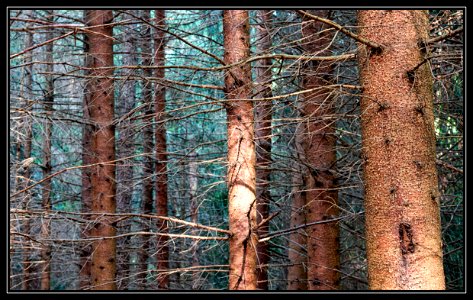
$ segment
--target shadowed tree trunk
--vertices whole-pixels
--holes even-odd
[[[168,216],[167,165],[166,128],[164,123],[165,117],[165,87],[157,81],[155,89],[155,113],[156,117],[155,140],[156,162],[155,166],[156,176],[156,213],[160,216]],[[157,269],[164,273],[158,273],[157,283],[159,289],[168,289],[169,285],[169,275],[163,272],[167,272],[169,267],[169,261],[168,236],[158,236],[157,245]],[[164,32],[160,30],[156,30],[154,40],[154,65],[161,66],[165,64],[165,39]],[[165,26],[165,10],[155,10],[155,25],[161,28]],[[157,224],[158,231],[162,233],[168,233],[168,226],[166,221],[158,219]],[[164,69],[155,69],[155,77],[160,78],[165,78],[165,73]]]
[[[288,267],[288,272],[287,279],[288,281],[287,290],[307,290],[307,252],[306,248],[307,244],[307,236],[306,227],[290,233],[288,247],[288,256],[290,263]],[[294,228],[306,224],[306,188],[303,174],[307,172],[307,168],[299,163],[296,167],[296,174],[295,172],[292,179],[293,183],[292,194],[293,196],[291,212],[290,228]],[[303,132],[304,134],[303,124],[299,124],[296,129],[295,138],[295,150],[298,163],[299,162],[305,162],[304,150],[302,145],[303,141]]]
[[[361,101],[364,166],[366,232],[369,285],[370,289],[393,290],[441,290],[446,288],[442,260],[441,228],[439,208],[440,202],[435,156],[435,138],[433,108],[432,76],[429,64],[423,60],[428,56],[425,46],[429,33],[428,12],[416,10],[364,10],[358,12],[358,23],[361,36],[384,46],[382,50],[375,51],[363,45],[359,45],[359,64],[363,96]]]
[[[25,60],[25,67],[24,88],[24,97],[29,100],[33,99],[33,77],[32,52],[30,55],[26,55]],[[33,126],[31,117],[27,115],[24,120],[25,140],[24,145],[23,158],[26,159],[31,158],[33,132],[32,128]],[[31,275],[33,267],[30,261],[30,250],[26,249],[23,253],[23,273],[22,290],[29,290],[31,286]],[[26,166],[24,169],[22,184],[20,190],[25,188],[30,185],[31,175],[30,166]],[[22,232],[27,235],[30,235],[31,226],[29,217],[25,217],[23,224]],[[33,36],[33,32],[28,32],[26,36],[25,47],[28,48],[34,46]],[[28,210],[31,199],[30,193],[26,192],[25,197],[22,201],[22,207],[24,210]],[[25,15],[29,18],[34,18],[33,10],[26,10]],[[25,108],[30,107],[29,101],[25,101]]]
[[[153,205],[153,124],[153,118],[152,85],[150,81],[144,79],[143,84],[143,102],[146,104],[144,113],[146,117],[144,118],[145,126],[143,130],[143,152],[148,154],[144,157],[143,180],[142,205],[141,212],[145,214],[151,214]],[[141,289],[146,289],[147,283],[147,276],[148,262],[150,247],[150,237],[146,235],[142,237],[143,243],[138,255],[138,273],[137,280]],[[144,25],[142,37],[142,64],[145,66],[151,66],[151,59],[153,51],[151,44],[151,29],[148,25]],[[150,231],[150,220],[144,220],[142,231]],[[144,69],[144,76],[148,78],[152,76],[152,69]],[[146,20],[150,20],[150,10],[145,10],[142,17]]]
[[[44,108],[46,116],[44,123],[43,157],[42,166],[43,174],[43,178],[48,177],[51,173],[52,168],[51,153],[52,124],[51,119],[53,113],[54,87],[53,75],[46,75],[46,80],[44,100]],[[48,243],[44,243],[41,247],[40,256],[41,258],[41,262],[39,266],[40,278],[40,290],[50,290],[51,251],[51,247]],[[42,188],[42,208],[47,214],[51,209],[51,190],[52,188],[51,179],[44,181]],[[50,63],[46,65],[46,73],[53,73],[53,44],[52,42],[45,45],[46,57],[46,61]],[[47,239],[50,235],[51,220],[47,218],[41,221],[41,235],[42,239]],[[52,29],[48,29],[45,39],[48,40],[53,39],[54,35]],[[48,11],[49,14],[47,18],[48,22],[53,23],[53,11]]]
[[[338,216],[338,195],[334,185],[335,178],[332,172],[336,161],[334,126],[334,121],[331,117],[334,112],[331,90],[323,87],[331,83],[332,63],[328,61],[308,62],[305,67],[305,72],[303,80],[303,89],[321,88],[312,92],[304,94],[302,105],[302,112],[305,119],[303,145],[306,160],[309,166],[309,172],[305,173],[307,216],[307,223],[330,219]],[[325,290],[338,289],[340,280],[339,267],[339,227],[336,221],[308,227],[307,253],[308,257],[307,265],[308,289],[313,290]],[[327,31],[327,26],[320,22],[308,21],[303,18],[302,33],[304,40],[303,47],[308,55],[330,55],[329,47],[333,37],[333,31]],[[329,11],[325,10],[312,11],[312,14],[325,18],[329,18]]]
[[[129,157],[134,155],[135,148],[134,144],[135,140],[134,134],[133,123],[126,115],[133,109],[136,97],[136,81],[129,80],[124,82],[121,90],[119,94],[121,95],[117,108],[119,117],[127,117],[120,122],[119,135],[116,148],[117,154],[117,158]],[[117,211],[120,213],[132,213],[132,208],[131,203],[133,192],[133,159],[128,159],[119,162],[117,166]],[[130,257],[132,254],[130,247],[131,236],[128,236],[118,240],[118,250],[117,257],[120,257],[117,267],[117,278],[121,278],[118,289],[128,289],[130,272]],[[131,28],[131,33],[128,33],[126,42],[123,44],[125,52],[123,62],[124,65],[137,65],[136,55],[137,49],[135,33]],[[131,227],[130,220],[125,220],[121,222],[122,226],[121,233],[127,233],[131,231]],[[129,70],[128,75],[133,75],[135,70]]]
[[[256,249],[258,241],[256,230],[256,172],[255,168],[256,160],[254,137],[254,125],[253,102],[233,99],[248,99],[251,92],[251,72],[249,63],[230,68],[225,74],[225,91],[226,97],[229,101],[226,105],[227,119],[228,157],[227,181],[229,192],[229,226],[232,233],[229,242],[229,263],[230,267],[229,280],[229,290],[252,290],[257,288],[257,260]],[[248,12],[244,10],[223,10],[224,50],[224,60],[226,64],[231,64],[248,58],[250,54],[249,45],[249,27]]]
[[[93,227],[90,233],[91,237],[108,237],[113,236],[117,233],[113,223],[113,218],[99,215],[98,213],[116,213],[116,207],[115,196],[116,192],[115,177],[115,163],[106,163],[115,160],[115,128],[113,124],[114,115],[113,74],[113,69],[101,69],[99,68],[113,66],[113,51],[112,26],[106,26],[113,21],[113,14],[111,10],[87,10],[86,14],[87,26],[96,26],[87,31],[89,42],[89,52],[92,63],[92,69],[90,75],[94,76],[89,84],[90,105],[88,107],[91,120],[94,124],[91,136],[91,147],[96,165],[91,168],[91,184],[92,212],[96,213],[90,218],[93,222]],[[116,239],[98,239],[93,242],[91,269],[91,282],[93,290],[116,290]]]
[[[258,236],[263,236],[269,233],[269,222],[261,223],[263,220],[267,219],[269,215],[270,193],[269,189],[271,158],[271,135],[272,103],[270,99],[266,101],[257,102],[255,109],[256,116],[255,125],[256,149],[256,165],[257,163],[256,175],[257,189],[256,187],[257,212]],[[256,27],[256,50],[258,54],[266,54],[270,51],[271,45],[271,38],[269,34],[269,27],[271,24],[271,16],[272,12],[269,10],[257,10],[256,13],[258,25]],[[272,96],[271,85],[272,74],[271,71],[271,59],[262,59],[255,62],[256,84],[256,90],[257,94],[255,98],[266,98]],[[257,271],[258,281],[258,289],[268,289],[268,274],[267,265],[269,262],[268,241],[258,243],[257,251],[258,267]]]

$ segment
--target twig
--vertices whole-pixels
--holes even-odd
[[[363,38],[356,34],[346,29],[342,26],[338,24],[327,19],[316,16],[306,12],[307,11],[300,10],[296,10],[296,12],[304,16],[313,20],[322,22],[340,31],[350,37],[361,43],[378,50],[382,50],[382,45],[379,44],[375,42],[367,40],[368,39]]]

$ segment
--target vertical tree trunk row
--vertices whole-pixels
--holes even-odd
[[[384,46],[382,51],[374,51],[364,45],[360,45],[359,57],[360,75],[363,92],[361,103],[362,119],[362,138],[364,158],[365,208],[368,269],[369,285],[371,289],[407,290],[418,289],[436,290],[445,288],[445,280],[443,271],[439,196],[436,166],[433,106],[432,77],[429,63],[422,63],[427,55],[425,46],[429,36],[428,11],[388,10],[363,10],[358,12],[358,22],[361,36]]]
[[[93,124],[93,130],[91,136],[91,148],[96,165],[91,168],[91,182],[92,214],[93,227],[89,236],[96,238],[93,245],[91,268],[91,281],[92,289],[109,290],[116,290],[116,239],[107,237],[115,236],[116,232],[114,224],[114,218],[101,215],[99,213],[116,213],[115,197],[116,193],[115,176],[115,163],[108,162],[115,160],[115,129],[113,124],[114,114],[114,93],[113,86],[113,69],[100,69],[104,67],[113,66],[113,50],[112,27],[108,25],[113,19],[113,14],[111,10],[88,10],[86,14],[87,26],[95,26],[88,31],[89,51],[92,67],[90,74],[92,78],[89,84],[90,102],[88,107],[91,120]]]
[[[254,119],[252,102],[238,99],[248,99],[251,92],[251,72],[249,63],[230,68],[225,74],[225,90],[226,98],[230,101],[226,104],[227,118],[228,160],[227,177],[229,209],[229,226],[232,233],[229,242],[230,259],[229,290],[244,290],[257,288],[257,260],[256,249],[258,241],[256,229],[257,222],[256,207],[256,172],[255,168],[256,160],[254,138]],[[248,58],[250,53],[249,48],[249,27],[248,12],[244,10],[224,10],[223,15],[224,47],[224,60],[226,64],[231,64]]]

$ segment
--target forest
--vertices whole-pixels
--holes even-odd
[[[212,290],[292,291],[431,290],[463,291],[465,287],[464,118],[464,9],[394,10],[312,9],[235,10],[199,9],[7,9],[9,93],[8,180],[8,291],[94,291],[98,290],[167,291]]]

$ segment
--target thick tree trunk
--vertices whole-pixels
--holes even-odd
[[[335,148],[334,121],[331,117],[334,111],[331,94],[331,90],[323,87],[330,84],[332,69],[331,62],[309,62],[306,67],[303,82],[304,89],[320,88],[313,92],[304,94],[302,109],[305,120],[305,132],[303,142],[304,152],[310,169],[305,178],[306,187],[307,223],[335,218],[338,214],[338,196],[334,183],[335,179],[332,170],[335,166],[336,156]],[[325,290],[338,289],[340,279],[339,268],[339,229],[337,221],[307,227],[308,236],[307,247],[308,261],[307,265],[308,285],[309,290]],[[332,31],[327,31],[327,27],[320,22],[309,21],[303,25],[302,33],[305,40],[303,46],[308,55],[328,55],[331,51],[327,49],[331,42],[333,35]],[[328,18],[329,11],[319,10],[312,13],[321,17]]]
[[[439,211],[440,207],[435,158],[435,138],[433,108],[432,75],[428,63],[423,63],[427,56],[425,43],[429,36],[428,11],[388,10],[363,10],[358,13],[358,22],[361,36],[367,39],[384,45],[383,51],[373,51],[361,44],[359,50],[359,64],[363,95],[361,103],[362,119],[362,135],[364,162],[366,233],[369,285],[370,289],[395,290],[415,290],[419,289],[436,290],[446,289],[442,260],[441,228]]]
[[[89,242],[81,244],[80,255],[79,287],[82,290],[89,289],[91,284],[90,280],[91,276],[91,258],[92,248]],[[84,219],[90,220],[90,213],[92,209],[91,168],[82,168],[81,180],[82,184],[81,193],[82,203],[81,212],[84,213]],[[92,135],[93,127],[85,122],[82,133],[82,165],[92,164],[94,160],[92,145]],[[83,118],[88,121],[91,121],[91,117],[89,112],[93,105],[89,91],[93,87],[89,87],[92,82],[86,82],[83,93]],[[89,37],[86,33],[84,36],[84,56],[85,54],[84,64],[86,68],[91,68],[93,65],[93,59],[90,55],[89,46]],[[81,233],[81,238],[86,239],[90,237],[90,223],[86,223],[82,226]],[[84,69],[84,75],[86,76],[90,75],[90,71]],[[86,11],[84,11],[85,21],[87,24]]]
[[[302,124],[296,127],[295,140],[295,150],[298,161],[296,168],[296,173],[294,174],[292,179],[293,183],[292,194],[293,196],[291,212],[290,228],[294,228],[306,224],[306,187],[303,174],[307,172],[307,168],[300,163],[306,161],[302,144],[304,131]],[[287,275],[288,284],[287,289],[290,290],[307,290],[307,233],[305,227],[290,234],[288,245],[288,257],[290,262]]]
[[[145,124],[143,132],[143,152],[148,154],[144,157],[143,180],[142,203],[142,213],[151,215],[153,203],[153,153],[153,117],[152,86],[150,81],[146,80],[143,83],[143,102],[146,104],[144,112],[145,116],[144,120]],[[150,243],[150,236],[142,236],[143,243],[138,256],[138,273],[137,280],[141,289],[146,289],[147,283],[147,273]],[[145,66],[151,66],[151,59],[153,51],[151,44],[151,29],[146,25],[142,39],[142,64]],[[149,220],[144,221],[142,231],[150,231]],[[144,77],[152,77],[152,69],[144,69]],[[143,17],[146,21],[150,19],[150,11],[143,11]]]
[[[249,64],[234,66],[225,72],[225,91],[228,102],[226,106],[228,126],[227,130],[228,146],[228,160],[227,181],[229,192],[229,226],[232,233],[229,243],[230,258],[229,289],[234,290],[251,290],[257,288],[257,260],[256,249],[258,241],[256,229],[256,172],[255,168],[256,160],[254,137],[254,126],[253,103],[249,101],[233,99],[248,99],[251,92],[251,72]],[[231,64],[248,58],[250,53],[249,48],[249,27],[248,12],[244,10],[224,10],[223,15],[224,47],[224,60],[226,64]]]
[[[101,216],[97,213],[116,213],[116,207],[115,196],[116,192],[115,177],[115,163],[106,163],[115,160],[115,129],[113,124],[114,114],[114,92],[113,88],[112,69],[99,69],[99,68],[113,66],[113,52],[112,27],[107,25],[113,21],[113,14],[111,10],[88,10],[86,14],[87,26],[96,26],[88,30],[89,40],[89,52],[92,60],[91,76],[96,76],[102,78],[92,78],[89,85],[90,101],[89,111],[91,120],[94,124],[92,135],[92,152],[98,165],[92,167],[91,174],[92,204],[92,212],[97,214],[92,216],[93,226],[90,236],[99,238],[115,236],[116,232],[113,222],[113,218]],[[97,239],[93,244],[91,271],[91,279],[92,289],[99,290],[116,290],[116,239]]]
[[[271,136],[272,104],[271,100],[257,102],[255,109],[256,115],[255,126],[256,148],[256,179],[257,185],[256,189],[257,209],[257,224],[268,218],[269,214],[270,194],[269,190],[271,157]],[[258,54],[266,54],[270,51],[271,45],[271,40],[268,27],[271,25],[271,16],[272,12],[269,10],[256,10],[258,24],[256,28],[256,50]],[[272,96],[271,85],[272,76],[271,69],[271,59],[264,59],[256,62],[255,66],[256,80],[256,90],[257,94],[255,98],[266,98]],[[268,242],[258,242],[257,252],[258,266],[257,271],[258,289],[268,289],[268,273],[267,264],[269,263]],[[258,230],[258,236],[262,236],[269,233],[269,222],[261,224]]]
[[[119,162],[117,166],[117,211],[120,213],[132,213],[131,203],[133,192],[133,159],[128,159]],[[130,248],[131,237],[128,236],[117,240],[117,259],[119,263],[117,265],[117,277],[120,278],[118,289],[128,289],[130,272],[130,257],[133,252]],[[119,133],[116,149],[118,158],[130,157],[134,154],[135,148],[134,144],[135,140],[134,136],[133,121],[126,117],[120,124]],[[118,94],[122,95],[117,106],[118,113],[118,117],[123,117],[133,109],[136,97],[136,81],[132,80],[128,80],[123,83],[122,91]],[[136,37],[129,31],[126,41],[123,46],[125,52],[123,65],[137,65],[136,54],[137,50]],[[123,220],[121,223],[121,229],[118,233],[128,233],[132,230],[130,220]],[[129,70],[127,75],[133,75],[135,70]],[[130,30],[135,29],[134,25],[130,25]]]
[[[42,165],[43,177],[44,178],[48,177],[51,173],[52,168],[51,153],[52,124],[51,119],[53,112],[54,90],[54,83],[52,75],[46,75],[46,82],[44,100],[44,108],[46,116],[44,123],[43,157]],[[51,250],[51,246],[47,243],[42,244],[40,253],[41,261],[39,270],[40,272],[40,290],[50,290]],[[51,209],[51,190],[52,188],[51,179],[44,181],[42,188],[42,208],[47,214]],[[45,46],[46,56],[46,61],[50,63],[46,65],[46,72],[51,73],[53,72],[53,43],[49,43]],[[50,219],[46,218],[41,223],[41,235],[42,239],[47,239],[50,235]],[[51,28],[49,29],[46,34],[46,40],[51,40],[54,36]],[[53,11],[49,11],[48,22],[53,23]]]
[[[166,132],[165,122],[165,87],[159,83],[156,83],[155,92],[155,112],[157,124],[155,130],[155,140],[156,162],[155,166],[156,176],[156,213],[160,216],[168,216],[167,167]],[[164,236],[158,236],[157,247],[157,269],[163,272],[158,274],[157,283],[159,289],[168,289],[169,285],[169,276],[167,273],[169,266],[169,260],[168,237]],[[164,32],[156,29],[154,41],[154,65],[164,65],[165,61],[165,39]],[[161,27],[165,26],[165,10],[155,10],[155,25]],[[168,229],[167,222],[162,220],[158,220],[157,225],[158,231],[162,233],[168,233]],[[165,74],[164,69],[155,69],[155,77],[160,78],[164,78]]]

